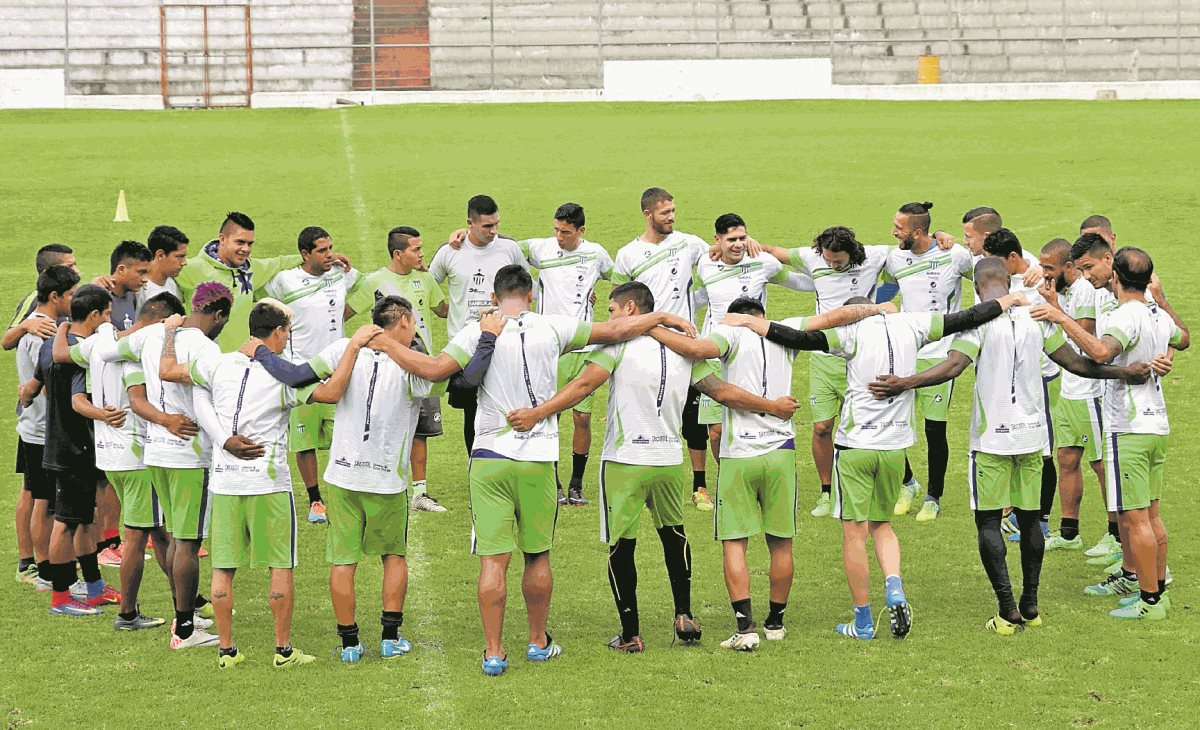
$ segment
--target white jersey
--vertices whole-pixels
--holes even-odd
[[[701,258],[695,269],[699,285],[707,298],[707,309],[702,328],[701,335],[707,335],[713,327],[721,322],[727,313],[729,305],[738,298],[747,297],[757,300],[766,308],[767,283],[793,286],[789,279],[789,273],[779,261],[769,254],[763,253],[754,258],[744,256],[739,262],[731,264],[712,260],[706,256]],[[808,281],[807,289],[801,285],[802,290],[815,291],[811,278],[806,275],[801,275],[800,281]]]
[[[161,293],[170,293],[182,301],[179,287],[174,278],[167,278],[165,284],[161,286],[148,279],[142,287],[137,293],[137,308],[139,311],[146,301]],[[183,303],[188,307],[190,308],[190,303]]]
[[[1096,333],[1100,333],[1097,314],[1097,291],[1083,276],[1079,276],[1072,285],[1058,295],[1059,304],[1068,317],[1074,320],[1089,319],[1096,321]],[[1101,380],[1085,378],[1063,370],[1060,397],[1069,400],[1088,400],[1102,396],[1103,384]],[[1081,349],[1073,342],[1068,343],[1076,353],[1082,354]]]
[[[825,331],[830,353],[846,360],[848,387],[835,439],[835,445],[850,448],[888,450],[908,448],[915,443],[914,418],[915,392],[910,390],[885,400],[876,400],[867,389],[867,384],[876,380],[881,373],[905,377],[915,374],[918,352],[922,346],[943,337],[944,315],[932,313],[903,312],[898,314],[876,315],[847,326]]]
[[[125,363],[115,359],[117,350],[116,329],[109,323],[102,323],[91,337],[77,341],[70,349],[72,360],[87,371],[92,405],[101,409],[110,406],[127,411],[122,428],[114,428],[102,420],[93,421],[96,468],[105,471],[122,472],[142,469],[142,441],[144,434],[138,435],[136,428],[137,419],[130,409],[125,376]]]
[[[433,383],[417,377],[400,368],[388,355],[363,348],[358,353],[348,387],[336,406],[333,436],[324,478],[329,483],[351,491],[381,494],[396,494],[407,490],[411,448],[423,398],[443,394],[448,381]],[[343,339],[329,345],[311,363],[318,377],[329,378],[345,355],[349,340]]]
[[[1047,424],[1045,396],[1040,377],[1039,355],[1055,351],[1065,343],[1065,335],[1057,325],[1032,320],[1027,307],[1014,308],[977,328],[959,333],[951,346],[975,362],[976,377],[970,436],[970,449],[996,455],[1010,455],[1040,452],[1047,446],[1049,437]]]
[[[842,306],[848,299],[861,296],[874,300],[875,289],[881,272],[886,264],[891,246],[865,246],[866,258],[863,263],[840,272],[830,267],[819,252],[814,250],[811,246],[793,249],[789,252],[790,264],[810,276],[814,282],[816,293],[816,313],[822,313]],[[812,352],[810,358],[829,358],[826,353]]]
[[[1107,322],[1108,316],[1117,309],[1117,301],[1115,296],[1108,288],[1101,288],[1099,289],[1094,289],[1096,318],[1096,335],[1101,338]]]
[[[18,407],[16,431],[22,441],[28,444],[44,445],[45,439],[46,411],[46,400],[44,392],[40,392],[28,407]],[[34,377],[44,340],[36,335],[27,333],[20,338],[17,346],[16,363],[19,385],[24,383]],[[51,319],[47,316],[34,311],[27,318]]]
[[[536,311],[542,314],[563,315],[586,321],[593,321],[593,307],[590,298],[598,279],[610,279],[613,271],[613,261],[606,249],[596,243],[581,239],[576,249],[568,252],[560,247],[555,237],[521,240],[519,246],[528,263],[538,270],[536,298]]]
[[[1040,267],[1040,262],[1039,258],[1027,250],[1022,249],[1022,258],[1029,266]],[[976,264],[986,256],[984,253],[977,255],[972,255],[972,272]],[[980,303],[979,297],[975,293],[975,304]]]
[[[514,264],[526,267],[525,259],[517,243],[511,239],[498,237],[482,248],[466,240],[457,251],[447,244],[438,250],[430,264],[429,271],[439,284],[448,281],[449,304],[447,322],[448,337],[452,339],[470,322],[476,320],[483,309],[493,305],[491,300],[495,275],[502,266]]]
[[[889,252],[882,278],[898,285],[901,297],[901,311],[935,313],[945,315],[961,311],[964,277],[970,279],[973,274],[973,259],[968,249],[957,245],[947,251],[933,244],[922,254],[893,247]],[[929,343],[918,352],[920,359],[945,359],[951,343],[943,339]]]
[[[297,389],[286,386],[267,373],[261,364],[238,352],[210,353],[188,361],[189,373],[198,390],[203,388],[207,393],[197,393],[198,398],[210,393],[218,431],[209,435],[216,447],[212,449],[209,489],[215,494],[245,496],[292,491],[287,444],[290,409],[305,403],[315,386]],[[253,460],[241,460],[220,446],[233,435],[241,435],[265,447],[265,455]]]
[[[724,380],[745,390],[770,400],[791,394],[792,366],[798,352],[769,341],[747,328],[716,325],[708,337],[718,345]],[[794,429],[790,419],[781,419],[771,414],[742,411],[726,407],[723,411],[721,458],[746,458],[766,454],[781,448],[794,448]],[[782,324],[800,330],[805,328],[805,317],[784,320]]]
[[[300,267],[285,270],[272,277],[264,287],[266,293],[282,302],[294,311],[289,340],[282,355],[294,364],[306,363],[331,344],[343,337],[343,322],[347,297],[355,288],[360,280],[359,272],[352,269],[347,271],[338,266],[316,277]]]
[[[1024,284],[1023,275],[1011,275],[1009,293],[1023,294],[1031,307],[1047,303],[1038,290],[1039,286],[1029,287]],[[1043,380],[1052,380],[1060,375],[1060,368],[1043,353],[1040,357],[1040,373]]]
[[[694,321],[694,313],[692,305],[693,270],[700,261],[708,256],[708,244],[694,235],[674,231],[658,244],[647,243],[639,237],[620,249],[615,260],[613,278],[614,285],[636,280],[645,284],[650,288],[654,298],[655,311],[666,312]]]
[[[1155,357],[1166,353],[1170,345],[1178,343],[1182,333],[1166,313],[1152,311],[1144,302],[1132,301],[1122,304],[1108,316],[1102,335],[1114,337],[1124,349],[1111,361],[1114,366],[1125,366],[1150,361]],[[1103,421],[1105,432],[1169,435],[1169,425],[1165,401],[1159,377],[1153,374],[1145,384],[1135,385],[1122,380],[1106,380],[1103,398]]]
[[[601,347],[591,353],[587,361],[602,368],[610,374],[606,428],[602,459],[629,465],[673,466],[682,464],[682,416],[689,385],[713,373],[712,367],[703,361],[695,363],[679,355],[649,336],[642,336],[627,342]]]
[[[507,318],[503,333],[497,338],[491,364],[480,389],[475,424],[474,452],[490,452],[483,455],[532,462],[555,462],[559,459],[557,415],[541,420],[530,432],[517,432],[507,424],[506,414],[514,409],[534,407],[553,396],[557,389],[557,363],[562,354],[588,345],[592,324],[567,317],[524,312],[517,316]],[[451,356],[464,368],[476,351],[481,331],[478,322],[472,322],[460,331],[443,351]]]

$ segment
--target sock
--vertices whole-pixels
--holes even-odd
[[[769,611],[763,626],[771,628],[780,628],[783,626],[784,614],[787,604],[786,602],[780,603],[769,601]]]
[[[319,502],[323,502],[318,484],[310,487],[306,487],[306,489],[310,503]]]
[[[927,502],[932,502],[940,506],[940,502],[939,498],[926,494],[924,501]]]
[[[337,633],[341,639],[342,643],[342,648],[346,648],[358,646],[359,642],[358,632],[359,632],[357,622],[349,625],[345,625],[337,624]]]
[[[1038,525],[1038,515],[1030,511],[1014,509],[1020,529],[1020,545],[1023,580],[1022,605],[1037,605],[1037,595],[1044,554],[1044,537]]]
[[[117,548],[121,543],[121,539],[119,530],[113,529],[103,530],[102,537],[101,550],[105,548]]]
[[[1137,581],[1137,575],[1135,572],[1126,570],[1123,567],[1121,570],[1123,578],[1130,581]]]
[[[23,557],[19,558],[18,565],[18,572],[24,572],[28,570],[30,566],[35,564],[35,559],[32,556],[28,557]]]
[[[51,601],[51,606],[55,607],[64,605],[72,601],[72,597],[69,590],[60,591],[56,590],[52,592]]]
[[[1060,528],[1060,535],[1063,539],[1072,540],[1076,538],[1079,534],[1079,519],[1065,518],[1061,519]]]
[[[76,582],[77,576],[74,560],[67,563],[53,563],[49,564],[49,568],[53,590],[56,593],[64,592],[69,593],[70,587]]]
[[[411,487],[410,485],[411,497],[414,499],[419,496],[426,494],[427,487],[426,486],[426,480],[417,480],[412,482]]]
[[[737,629],[738,633],[748,633],[756,627],[752,617],[751,599],[747,598],[737,601],[733,601],[731,605],[733,609],[737,623]]]
[[[289,644],[288,646],[280,647],[276,646],[276,654],[277,654],[286,658],[291,656],[293,652],[293,648]]]
[[[1158,582],[1158,593],[1161,594],[1165,593],[1167,589],[1167,585],[1165,579],[1160,579]]]
[[[103,579],[95,581],[86,581],[87,595],[89,599],[98,597],[105,591],[106,585],[105,581]]]
[[[128,613],[118,613],[119,618],[126,621],[130,621],[136,618],[139,613],[135,610],[134,612]]]
[[[181,639],[186,639],[190,637],[194,630],[194,611],[188,611],[182,612],[176,611],[175,626],[175,635]]]
[[[97,551],[92,553],[77,557],[81,573],[84,580],[89,583],[100,581],[103,582],[98,563]]]
[[[887,605],[892,606],[907,602],[904,592],[901,577],[898,575],[889,575],[885,577],[885,589]]]
[[[691,575],[692,555],[683,524],[678,526],[665,526],[657,531],[663,547],[665,561],[673,598],[675,615],[684,614],[691,615],[690,603],[691,591]]]
[[[702,487],[706,487],[706,472],[703,470],[697,471],[693,469],[693,493]]]
[[[48,560],[37,562],[38,576],[41,580],[48,582],[52,581],[51,563]]]
[[[1110,535],[1119,542],[1120,538],[1119,529],[1119,521],[1108,521],[1108,534]]]
[[[1048,523],[1053,506],[1055,493],[1057,488],[1057,474],[1053,458],[1043,458],[1042,464],[1041,481],[1040,516],[1041,521]]]
[[[821,483],[821,493],[825,495],[830,495],[832,490],[831,483]]]
[[[870,604],[869,603],[863,606],[854,606],[854,617],[855,627],[860,630],[873,628],[874,622]]]
[[[219,656],[236,656],[238,652],[236,645],[227,649],[219,646]]]
[[[1161,601],[1161,596],[1159,592],[1149,592],[1141,589],[1140,593],[1140,597],[1142,601],[1149,605],[1156,605]]]
[[[403,613],[399,611],[382,611],[381,616],[382,634],[381,638],[385,640],[397,640],[399,637],[399,628],[402,624],[403,620]]]
[[[926,419],[924,423],[924,432],[926,436],[928,459],[928,474],[927,495],[936,501],[943,497],[949,453],[946,422]]]
[[[902,483],[906,486],[911,485],[914,479],[914,475],[912,471],[910,463],[906,455],[905,457],[904,468],[904,473]]]
[[[209,603],[209,600],[201,594],[197,594],[197,595],[194,601],[194,608],[198,610],[202,608]]]
[[[999,613],[1002,618],[1017,623],[1020,617],[1013,595],[1006,562],[1007,542],[1000,528],[1002,510],[977,510],[975,514],[978,548],[982,563],[998,601]]]
[[[640,634],[639,614],[637,600],[637,572],[634,558],[636,539],[619,539],[616,544],[609,548],[608,569],[609,582],[622,627],[622,640],[629,641]]]
[[[588,453],[579,454],[577,453],[572,453],[572,470],[570,480],[570,486],[577,487],[581,487],[584,474],[588,459]]]

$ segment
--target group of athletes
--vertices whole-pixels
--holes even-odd
[[[761,642],[750,599],[748,540],[763,534],[769,554],[769,599],[761,636],[784,640],[798,499],[792,385],[794,359],[809,350],[812,453],[820,489],[812,515],[839,518],[853,614],[834,631],[845,638],[874,639],[867,538],[885,581],[880,626],[902,639],[913,626],[892,519],[909,513],[921,490],[906,457],[920,412],[928,451],[926,491],[915,520],[928,523],[939,517],[949,454],[946,425],[955,377],[974,365],[968,484],[981,558],[999,605],[985,627],[1004,636],[1041,623],[1037,588],[1045,549],[1083,550],[1079,519],[1085,460],[1097,476],[1108,514],[1108,529],[1086,555],[1110,573],[1085,593],[1119,598],[1114,618],[1153,620],[1168,616],[1167,534],[1159,512],[1169,422],[1160,379],[1190,340],[1142,249],[1120,247],[1106,217],[1088,217],[1074,242],[1057,238],[1029,252],[992,208],[974,208],[963,217],[964,246],[931,228],[930,203],[906,203],[893,217],[894,246],[862,245],[848,227],[825,228],[810,245],[790,249],[759,244],[736,213],[717,217],[711,242],[674,230],[675,204],[668,191],[651,187],[640,197],[645,230],[614,256],[585,237],[584,209],[567,202],[553,216],[554,236],[518,241],[499,236],[499,206],[484,194],[467,202],[467,227],[451,234],[426,267],[421,233],[399,226],[387,234],[387,266],[361,274],[321,227],[300,231],[297,256],[252,257],[255,224],[243,213],[228,213],[215,238],[189,257],[189,239],[175,227],[158,226],[144,243],[123,240],[112,250],[109,273],[82,283],[70,247],[52,243],[37,252],[38,281],[0,343],[15,351],[20,382],[17,467],[25,482],[17,505],[18,581],[50,594],[51,614],[89,617],[114,604],[116,630],[152,629],[167,622],[139,611],[138,594],[149,547],[173,593],[172,650],[216,645],[221,669],[245,661],[233,638],[234,576],[240,567],[268,568],[276,668],[315,660],[290,644],[298,529],[288,453],[308,490],[308,522],[324,523],[339,659],[350,664],[365,656],[355,612],[355,566],[367,557],[383,561],[380,657],[400,657],[413,649],[402,630],[409,512],[446,510],[426,490],[427,439],[441,435],[440,397],[462,412],[484,644],[482,671],[497,676],[509,667],[502,637],[509,559],[520,552],[529,631],[525,658],[541,663],[563,653],[547,631],[553,581],[549,555],[560,505],[587,505],[583,481],[591,446],[592,394],[609,384],[597,495],[601,538],[609,547],[607,570],[620,624],[612,650],[642,652],[634,555],[642,512],[648,509],[662,545],[674,607],[673,632],[686,644],[702,638],[691,604],[692,556],[683,518],[689,501],[683,451],[689,450],[692,506],[712,513],[736,629],[720,646],[749,652]],[[816,294],[814,314],[767,320],[767,295],[771,284]],[[559,416],[573,418],[572,463],[566,491],[558,480]],[[1016,599],[1005,561],[1008,542],[1019,543],[1023,581]],[[598,280],[611,280],[606,321],[593,321]],[[198,592],[204,540],[213,566],[209,598]],[[449,344],[435,355],[430,326],[445,317]],[[705,472],[708,449],[720,464],[712,497]],[[120,591],[106,584],[99,566],[120,566]],[[372,321],[345,337],[343,321],[366,312]],[[1050,533],[1048,519],[1057,492],[1062,512],[1060,530]],[[976,305],[962,308],[963,281],[973,282]],[[330,452],[320,486],[317,450]]]

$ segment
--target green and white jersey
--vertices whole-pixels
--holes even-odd
[[[798,352],[768,341],[748,328],[716,325],[707,337],[716,344],[720,354],[724,380],[747,391],[771,400],[790,394],[792,381],[792,366]],[[790,442],[794,443],[794,431],[792,421],[780,419],[770,414],[749,412],[726,408],[723,412],[721,458],[746,458],[770,453]],[[783,320],[783,324],[802,331],[805,327],[806,317]]]
[[[498,237],[485,246],[479,247],[466,240],[458,250],[446,245],[441,247],[434,256],[429,266],[429,272],[439,284],[448,281],[449,301],[447,325],[448,337],[452,339],[470,322],[477,320],[481,310],[492,305],[491,299],[495,275],[501,267],[512,264],[526,265],[525,259],[516,242],[511,239]]]
[[[430,325],[436,315],[432,312],[446,300],[439,284],[429,272],[412,270],[407,274],[399,274],[385,267],[366,275],[350,294],[347,303],[355,313],[370,313],[377,299],[386,296],[400,296],[409,301],[417,318],[417,330],[426,353],[433,352]]]
[[[1022,249],[1022,257],[1025,262],[1031,266],[1040,266],[1040,262],[1039,258],[1027,250]],[[972,272],[976,264],[985,257],[985,254],[981,254],[977,255],[972,255]],[[980,303],[977,294],[974,294],[974,304]]]
[[[1096,332],[1100,333],[1097,314],[1097,291],[1083,276],[1079,276],[1064,292],[1059,293],[1059,304],[1068,317],[1075,320],[1091,319],[1097,322]],[[1102,396],[1103,381],[1081,377],[1063,369],[1060,397],[1069,400],[1087,400]],[[1081,350],[1074,342],[1068,341],[1072,349],[1081,354]]]
[[[165,284],[161,286],[148,279],[142,287],[137,293],[137,308],[139,311],[145,302],[161,293],[169,293],[173,295],[177,298],[181,297],[180,289],[174,278],[167,278]]]
[[[266,294],[279,300],[294,311],[289,340],[282,355],[294,364],[306,363],[330,344],[342,338],[344,314],[347,298],[359,283],[360,275],[356,270],[345,271],[338,265],[317,277],[298,267],[279,272],[267,282],[264,288]]]
[[[1023,294],[1031,307],[1047,303],[1038,290],[1038,286],[1029,287],[1024,284],[1023,275],[1012,275],[1010,279],[1010,293]],[[1051,380],[1060,375],[1060,367],[1042,353],[1040,357],[1040,374],[1043,379]]]
[[[840,272],[828,266],[821,254],[809,246],[791,249],[789,255],[791,265],[809,275],[813,280],[816,292],[816,313],[822,313],[841,306],[850,298],[860,296],[873,300],[876,287],[881,272],[886,264],[890,246],[865,246],[866,259],[863,263]],[[830,357],[823,353],[815,352],[814,357]]]
[[[336,406],[333,436],[324,477],[327,482],[351,491],[381,494],[395,494],[407,490],[411,450],[422,398],[442,395],[448,381],[432,383],[412,375],[399,367],[388,355],[363,348],[358,353],[348,387]],[[326,348],[309,363],[319,378],[326,379],[332,375],[345,355],[349,340],[341,339]]]
[[[1034,321],[1029,315],[1029,307],[1012,308],[996,319],[957,335],[950,348],[968,356],[975,364],[976,377],[970,436],[970,450],[999,455],[1024,454],[1042,450],[1048,444],[1045,397],[1040,375],[1040,358],[1043,353],[1054,352],[1064,344],[1065,337],[1060,327],[1051,323]]]
[[[22,441],[28,444],[44,445],[45,439],[46,411],[46,399],[43,391],[25,408],[18,407],[16,431]],[[23,384],[34,376],[44,340],[36,335],[26,333],[19,340],[16,353],[16,366],[19,384]],[[35,311],[26,318],[50,318]],[[12,326],[15,326],[27,317],[23,317]]]
[[[560,247],[555,237],[523,240],[518,244],[528,263],[538,270],[536,298],[536,311],[540,314],[569,316],[584,321],[592,321],[594,316],[590,296],[599,279],[611,279],[614,265],[612,258],[601,245],[582,239],[574,251],[566,251]]]
[[[198,398],[210,394],[218,431],[208,434],[215,446],[212,450],[209,488],[213,494],[245,496],[292,491],[287,444],[290,408],[305,404],[315,385],[297,389],[286,386],[267,373],[262,365],[237,352],[223,354],[210,352],[188,361],[189,372],[197,391],[204,389],[207,393],[197,393]],[[239,459],[222,447],[225,441],[233,435],[241,435],[265,447],[265,455],[251,461]]]
[[[898,284],[901,296],[901,311],[935,313],[945,315],[961,311],[963,278],[971,279],[973,272],[972,256],[968,249],[957,245],[947,251],[933,244],[922,254],[893,247],[889,252],[882,279]],[[923,359],[945,359],[951,343],[944,339],[929,343],[917,354]]]
[[[875,315],[854,324],[825,331],[831,354],[846,360],[848,386],[834,443],[841,447],[882,450],[907,448],[915,443],[914,418],[915,392],[910,390],[887,400],[876,400],[867,389],[867,384],[876,380],[880,374],[891,374],[903,377],[915,374],[919,349],[943,336],[944,315],[935,313],[902,312],[897,314]]]
[[[142,460],[142,437],[138,436],[135,427],[136,418],[131,411],[124,376],[124,363],[115,358],[117,351],[116,331],[112,324],[105,322],[89,337],[78,341],[69,349],[72,360],[87,371],[91,402],[97,409],[111,406],[128,411],[122,428],[115,428],[101,420],[92,422],[95,448],[96,468],[105,471],[132,471],[144,468]]]
[[[587,361],[597,365],[610,374],[607,419],[602,459],[630,465],[647,466],[673,466],[682,464],[682,416],[689,385],[713,373],[713,368],[705,361],[695,363],[679,355],[649,336],[641,336],[625,343],[603,346],[589,354]]]
[[[802,284],[793,285],[789,279],[789,271],[776,259],[766,253],[753,258],[745,256],[737,263],[729,264],[719,260],[713,261],[707,256],[702,257],[696,267],[697,279],[707,298],[707,310],[703,323],[701,334],[706,335],[723,319],[733,301],[741,297],[749,297],[761,302],[765,309],[767,296],[767,283],[777,284],[808,291],[815,291],[812,279],[806,275],[800,275],[799,282],[807,282],[807,288]]]
[[[497,339],[490,366],[480,389],[475,424],[474,451],[515,460],[533,462],[555,462],[559,459],[557,415],[544,419],[528,432],[517,432],[507,424],[506,413],[519,408],[531,408],[547,400],[557,392],[557,363],[562,354],[587,346],[593,324],[568,317],[524,312],[515,317],[509,317],[501,334]],[[471,322],[457,334],[444,350],[462,367],[466,366],[476,350],[481,332],[478,322]]]
[[[1111,336],[1119,342],[1123,349],[1112,361],[1112,365],[1125,366],[1148,361],[1159,355],[1165,354],[1170,346],[1179,343],[1182,333],[1166,313],[1153,311],[1145,302],[1133,301],[1122,304],[1107,316],[1102,336]],[[1121,380],[1106,380],[1103,398],[1103,424],[1106,432],[1168,435],[1170,431],[1165,401],[1159,377],[1153,374],[1146,383],[1137,385]]]
[[[674,231],[658,244],[647,243],[639,237],[622,247],[618,252],[615,260],[612,280],[615,285],[637,280],[647,285],[653,294],[656,311],[671,313],[694,322],[694,313],[692,304],[693,272],[699,261],[708,257],[708,245],[698,237],[678,231]]]

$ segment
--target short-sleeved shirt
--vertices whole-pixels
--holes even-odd
[[[527,265],[518,244],[512,239],[498,237],[482,248],[466,240],[458,250],[448,245],[441,247],[435,254],[429,266],[429,272],[439,284],[448,281],[449,301],[447,324],[448,337],[453,338],[471,321],[476,320],[482,310],[492,305],[491,297],[494,289],[494,278],[499,269],[509,264]]]
[[[1031,307],[1047,303],[1038,290],[1038,286],[1029,287],[1024,284],[1023,275],[1013,275],[1010,279],[1010,293],[1023,294]],[[1057,377],[1060,373],[1059,366],[1043,354],[1040,357],[1040,367],[1041,377],[1048,380]]]
[[[446,301],[440,285],[429,272],[413,270],[406,274],[398,274],[385,266],[365,276],[348,298],[347,303],[355,313],[371,312],[377,299],[387,296],[400,296],[409,301],[417,318],[417,331],[427,353],[432,352],[432,335],[430,327],[435,315],[432,311]]]
[[[536,298],[536,311],[541,314],[570,316],[585,321],[592,321],[594,312],[590,298],[598,279],[611,279],[614,266],[611,256],[601,245],[582,239],[574,250],[566,251],[560,247],[555,237],[522,240],[519,245],[529,264],[538,270]]]
[[[1080,276],[1065,291],[1060,293],[1058,297],[1060,305],[1068,317],[1074,320],[1091,319],[1098,322],[1097,315],[1097,292],[1084,276]],[[1063,370],[1061,384],[1060,397],[1069,400],[1085,400],[1102,396],[1103,382],[1097,379],[1085,378]],[[1075,352],[1082,354],[1081,349],[1073,342],[1067,342]],[[1098,326],[1095,331],[1099,334],[1100,330]]]
[[[885,450],[906,448],[915,444],[914,417],[915,392],[908,390],[893,398],[877,401],[867,389],[867,384],[876,380],[879,375],[888,374],[905,377],[915,374],[919,349],[926,344],[943,336],[944,316],[936,313],[901,312],[897,314],[875,315],[854,324],[825,331],[830,353],[846,359],[848,386],[834,445],[850,448]]]
[[[164,285],[159,285],[148,279],[137,294],[137,306],[139,310],[143,306],[145,302],[161,293],[169,293],[173,295],[177,298],[181,298],[180,289],[174,278],[167,278]]]
[[[791,394],[792,366],[798,352],[769,341],[747,328],[716,325],[708,336],[717,346],[725,380],[749,392],[770,400]],[[721,458],[744,458],[762,455],[778,449],[788,441],[794,441],[794,428],[790,419],[780,419],[774,415],[724,408]],[[795,329],[804,330],[806,318],[798,317],[781,322]]]
[[[54,337],[42,342],[36,376],[44,385],[46,405],[45,446],[43,452],[43,467],[48,470],[78,472],[95,467],[95,453],[91,420],[75,412],[72,403],[73,395],[87,392],[85,371],[74,363],[54,363],[52,354]],[[67,333],[67,344],[74,346],[80,339],[75,334]]]
[[[125,421],[121,428],[115,428],[103,421],[93,421],[96,467],[105,471],[133,471],[143,468],[141,443],[135,450],[135,418],[131,411],[125,381],[125,363],[113,357],[117,351],[116,328],[106,322],[91,336],[78,342],[69,349],[72,360],[87,371],[92,405],[101,409],[110,406],[127,411]]]
[[[8,328],[16,327],[32,314],[37,305],[37,292],[36,289],[24,296],[14,311],[14,316]]]
[[[698,237],[678,231],[674,231],[658,244],[647,243],[639,237],[620,249],[615,259],[612,279],[614,284],[636,281],[646,284],[654,295],[655,311],[671,313],[694,322],[694,314],[692,305],[693,271],[698,262],[708,256],[708,245]]]
[[[557,390],[557,363],[562,354],[588,345],[593,324],[568,317],[524,312],[517,316],[508,318],[502,333],[497,339],[490,366],[481,386],[475,423],[474,449],[514,460],[534,462],[553,462],[558,460],[558,417],[554,416],[544,419],[528,432],[518,432],[508,425],[506,415],[512,410],[535,407],[554,395]],[[444,349],[463,368],[475,353],[481,332],[478,322],[472,322],[460,331]]]
[[[1040,355],[1058,350],[1065,342],[1065,337],[1058,325],[1034,321],[1029,315],[1029,307],[1012,309],[979,327],[958,334],[950,348],[968,356],[975,364],[976,377],[970,436],[970,450],[1000,455],[1024,454],[1042,450],[1048,442],[1045,396],[1040,379]]]
[[[268,374],[261,364],[238,352],[217,355],[210,353],[188,362],[192,382],[210,392],[220,433],[214,434],[209,488],[215,494],[246,496],[292,491],[287,442],[290,409],[305,403],[315,386],[297,389],[284,385]],[[241,435],[265,447],[265,455],[253,460],[241,460],[223,448],[224,441],[235,435]]]
[[[139,306],[138,293],[133,291],[129,291],[121,296],[113,295],[110,319],[113,326],[119,331],[123,331],[132,327],[136,319]]]
[[[587,361],[602,368],[610,374],[607,418],[602,459],[630,465],[649,466],[670,466],[682,464],[682,416],[689,385],[715,372],[707,362],[693,363],[647,335],[623,343],[603,346],[590,353]]]
[[[27,407],[19,408],[16,429],[20,439],[26,443],[40,445],[45,443],[46,408],[46,399],[44,393],[40,393]],[[19,384],[23,384],[34,377],[44,340],[36,335],[26,333],[19,340],[16,351],[16,362]],[[51,319],[35,311],[29,314],[28,318]]]
[[[973,276],[972,254],[965,248],[957,245],[946,251],[932,243],[928,250],[920,254],[896,247],[889,251],[882,279],[898,284],[901,296],[901,310],[905,312],[920,312],[949,314],[961,311],[963,280]],[[950,346],[949,340],[943,339],[929,343],[917,355],[923,359],[942,359],[946,357]]]
[[[875,289],[892,247],[879,245],[865,246],[866,257],[865,261],[844,271],[837,271],[828,265],[821,254],[810,246],[789,250],[789,263],[812,277],[816,288],[816,313],[822,313],[844,305],[847,300],[853,297],[866,297],[873,300]]]
[[[294,364],[306,363],[329,345],[343,337],[344,312],[348,296],[360,282],[359,272],[353,269],[346,271],[337,265],[316,277],[299,267],[279,272],[263,287],[266,294],[279,300],[293,310],[289,340],[282,355]]]
[[[708,305],[702,328],[702,335],[707,335],[713,327],[721,322],[733,301],[742,297],[749,297],[762,303],[765,309],[767,296],[766,289],[768,283],[782,284],[788,281],[788,272],[779,261],[769,254],[761,254],[753,258],[745,256],[739,262],[732,264],[712,260],[707,256],[702,257],[695,268],[700,287],[707,293]]]
[[[1166,353],[1170,345],[1179,343],[1182,333],[1166,313],[1151,310],[1144,302],[1132,301],[1123,303],[1107,317],[1102,335],[1114,337],[1124,349],[1111,361],[1114,366],[1125,366],[1150,361],[1155,357]],[[1132,384],[1122,380],[1106,380],[1103,401],[1103,423],[1106,432],[1168,435],[1170,430],[1165,400],[1158,375],[1153,375],[1145,384]]]
[[[447,381],[432,383],[404,371],[386,354],[362,348],[358,353],[347,389],[336,406],[333,436],[324,477],[329,483],[353,491],[381,494],[396,494],[407,489],[411,450],[422,399],[444,393]],[[350,340],[342,339],[326,347],[310,364],[317,375],[324,379],[330,377],[344,356]]]

